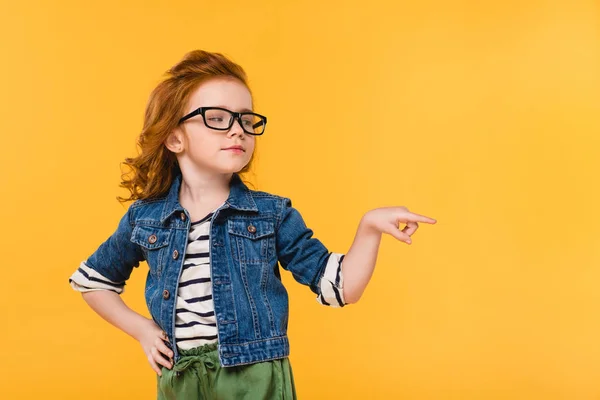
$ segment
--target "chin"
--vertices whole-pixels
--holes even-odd
[[[237,165],[232,165],[224,166],[218,169],[224,174],[238,173],[243,170],[246,166],[248,164],[239,164]]]

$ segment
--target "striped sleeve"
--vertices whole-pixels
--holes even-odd
[[[322,277],[319,283],[320,293],[317,297],[317,301],[321,304],[333,307],[342,307],[346,304],[343,295],[343,286],[342,263],[344,258],[344,254],[332,253],[330,255]]]
[[[103,276],[93,269],[88,267],[83,261],[77,270],[72,275],[69,279],[69,283],[74,290],[81,292],[86,292],[102,290],[109,290],[121,294],[124,289],[124,283],[119,284],[110,280]]]

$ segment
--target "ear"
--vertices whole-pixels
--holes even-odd
[[[176,154],[181,153],[184,149],[184,136],[182,131],[178,128],[173,130],[164,143],[167,148],[172,152]]]

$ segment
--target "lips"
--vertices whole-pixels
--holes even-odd
[[[232,146],[230,147],[222,149],[225,150],[238,150],[246,152],[245,151],[245,149],[241,146]]]

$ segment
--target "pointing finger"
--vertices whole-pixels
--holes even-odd
[[[402,213],[402,214],[399,219],[402,222],[412,221],[413,222],[419,222],[431,224],[435,224],[437,221],[434,219],[429,217],[414,213],[410,212],[405,212],[407,213]]]

